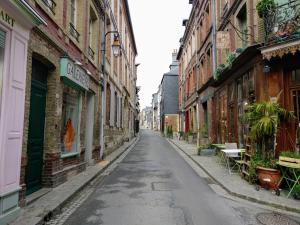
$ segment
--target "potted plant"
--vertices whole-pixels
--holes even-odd
[[[300,184],[297,184],[295,188],[294,187],[293,195],[294,199],[299,200],[300,200]]]
[[[276,4],[274,0],[261,0],[257,3],[256,8],[257,12],[259,17],[263,19],[264,28],[265,34],[265,42],[268,42],[273,31],[276,18],[275,9],[276,11]]]
[[[276,4],[274,0],[260,0],[256,6],[256,9],[258,14],[260,18],[264,18],[268,13],[276,8]]]
[[[193,131],[190,129],[188,132],[188,143],[191,144],[192,144],[193,140]]]
[[[280,123],[284,120],[294,118],[293,112],[290,112],[281,107],[278,101],[278,95],[275,101],[267,101],[257,102],[249,105],[246,113],[245,118],[249,125],[250,129],[250,137],[256,141],[258,147],[257,152],[256,169],[261,186],[267,186],[272,189],[277,189],[277,184],[280,178],[280,171],[276,169],[275,151],[277,143],[276,139],[278,132]]]
[[[210,146],[210,144],[200,144],[197,149],[197,155],[204,156],[210,156],[215,155],[215,149],[213,148],[214,149],[209,148]]]

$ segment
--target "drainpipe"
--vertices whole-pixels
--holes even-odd
[[[216,0],[212,0],[212,17],[213,15],[212,22],[213,27],[212,30],[213,28],[212,34],[213,32],[213,73],[215,72],[217,65],[217,56],[216,39],[216,33],[217,35],[216,26]]]
[[[105,70],[105,63],[106,43],[106,35],[105,37],[106,29],[106,3],[107,5],[106,0],[103,1],[104,5],[104,20],[102,38],[102,66],[101,71],[103,75],[103,85],[102,96],[102,100],[101,105],[102,103],[102,109],[100,125],[100,147],[101,145],[100,152],[100,159],[103,159],[104,152],[105,148],[104,131],[105,122],[106,112],[106,104],[107,80],[107,76]]]

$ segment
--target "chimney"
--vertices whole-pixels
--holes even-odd
[[[169,66],[170,70],[171,70],[176,67],[178,67],[179,63],[177,59],[177,55],[178,53],[177,49],[174,49],[172,55],[172,64]]]
[[[172,63],[176,62],[177,61],[176,57],[177,59],[177,53],[178,55],[177,49],[174,49],[172,55]]]

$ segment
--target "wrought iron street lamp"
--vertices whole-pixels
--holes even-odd
[[[112,51],[114,56],[117,57],[120,55],[121,46],[120,42],[119,37],[116,33],[114,36],[114,41],[112,45]]]
[[[106,32],[103,38],[102,51],[103,52],[102,57],[102,64],[103,84],[102,103],[101,123],[100,126],[100,143],[101,147],[100,152],[100,159],[104,158],[103,157],[104,152],[105,148],[104,131],[106,112],[106,104],[107,84],[107,76],[105,68],[106,58],[106,39],[107,35],[114,34],[114,40],[112,46],[112,50],[114,57],[118,57],[120,54],[121,50],[121,46],[119,38],[119,34],[118,31],[110,31]]]

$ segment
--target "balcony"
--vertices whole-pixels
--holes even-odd
[[[42,0],[42,1],[47,8],[55,15],[56,2],[53,0]]]
[[[300,38],[300,5],[299,1],[295,0],[290,0],[289,2],[278,6],[276,8],[272,8],[268,10],[264,17],[265,39],[265,44],[268,45],[284,42],[295,39]]]
[[[75,38],[77,41],[78,42],[79,42],[79,38],[80,36],[79,32],[75,29],[75,27],[71,22],[70,25],[70,32],[71,36]]]
[[[265,14],[263,18],[264,23],[265,39],[265,44],[261,51],[263,58],[269,60],[273,57],[281,57],[285,55],[290,53],[294,54],[298,51],[300,51],[300,4],[298,0],[290,0],[289,2],[275,7],[268,10]]]
[[[95,53],[91,47],[88,48],[88,53],[91,59],[94,60],[95,58]]]

